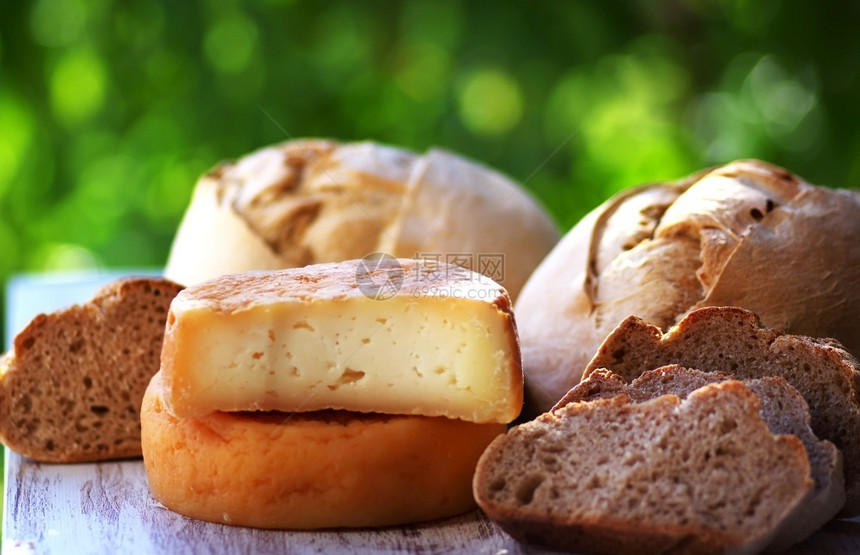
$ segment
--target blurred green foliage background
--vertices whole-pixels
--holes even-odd
[[[614,191],[645,181],[673,179],[707,166],[743,157],[758,157],[785,166],[814,182],[845,187],[860,185],[860,106],[858,4],[737,0],[466,2],[427,0],[406,3],[266,0],[247,2],[226,0],[123,2],[116,0],[33,0],[0,5],[0,283],[14,272],[162,265],[197,176],[218,162],[288,137],[325,136],[349,140],[368,138],[421,150],[436,144],[488,163],[526,183],[565,229]]]

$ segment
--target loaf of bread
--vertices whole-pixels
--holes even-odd
[[[371,142],[341,143],[329,140],[298,140],[264,148],[231,163],[224,164],[200,179],[173,243],[164,275],[188,286],[222,274],[295,267],[362,258],[377,251],[403,258],[425,258],[461,264],[495,279],[515,298],[528,276],[558,240],[558,232],[549,217],[521,187],[496,171],[445,151],[433,149],[423,155]]]
[[[604,338],[627,316],[635,315],[666,330],[693,309],[708,306],[741,306],[757,313],[766,326],[798,334],[839,339],[850,352],[860,351],[860,250],[853,244],[860,235],[860,193],[812,186],[785,170],[757,161],[739,161],[676,183],[650,185],[622,192],[591,212],[565,237],[535,271],[514,306],[520,326],[528,402],[536,413],[550,409],[580,378],[582,371]]]
[[[860,364],[837,341],[786,334],[764,328],[753,313],[736,307],[708,307],[691,312],[677,325],[664,334],[656,327],[636,317],[627,318],[609,335],[585,370],[585,378],[602,367],[630,382],[648,370],[672,364],[708,371],[717,371],[736,376],[739,380],[781,376],[801,394],[810,408],[812,429],[818,437],[831,441],[843,452],[845,485],[847,500],[842,513],[854,515],[860,510]]]
[[[36,460],[48,462],[76,462],[141,456],[139,408],[147,385],[158,369],[164,330],[169,304],[182,287],[170,281],[158,278],[129,278],[112,283],[99,290],[89,302],[49,314],[39,314],[15,337],[12,349],[0,359],[0,440],[13,450]]]
[[[811,476],[815,482],[814,493],[792,519],[785,521],[768,549],[779,551],[807,537],[836,515],[845,503],[842,455],[831,442],[817,438],[811,428],[809,409],[801,395],[782,377],[769,377],[742,381],[760,401],[760,415],[773,434],[792,434],[802,441],[810,463]],[[670,365],[645,372],[628,384],[619,376],[605,369],[596,370],[571,390],[553,410],[559,409],[571,402],[585,402],[625,395],[635,402],[644,402],[670,393],[683,399],[696,390],[707,385],[733,379],[729,375],[719,372],[705,372],[676,365]]]
[[[624,553],[753,553],[766,548],[815,492],[804,444],[793,435],[774,435],[761,418],[758,398],[740,381],[728,381],[699,388],[682,400],[670,394],[636,404],[625,395],[584,403],[570,403],[519,426],[493,441],[479,460],[474,480],[474,493],[479,506],[508,533],[523,542],[577,552]]]
[[[477,424],[454,419],[328,411],[305,413],[255,412],[218,412],[197,418],[177,419],[165,408],[163,385],[160,372],[148,387],[141,414],[144,458],[149,485],[154,497],[170,509],[190,517],[219,523],[264,528],[312,529],[335,527],[368,527],[410,523],[455,515],[475,507],[470,484],[477,460],[490,441],[506,430],[504,424]]]

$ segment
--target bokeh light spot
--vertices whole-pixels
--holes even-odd
[[[551,148],[570,137],[568,149],[582,157],[577,162],[581,172],[604,197],[630,185],[692,171],[694,166],[685,137],[676,131],[677,110],[674,103],[684,96],[689,84],[681,69],[666,56],[659,41],[651,37],[645,37],[633,45],[634,51],[627,54],[605,56],[590,68],[571,70],[556,83],[545,108],[544,125],[548,144]]]
[[[79,0],[39,0],[33,5],[30,16],[30,25],[33,38],[35,42],[43,46],[54,47],[66,46],[71,44],[81,36],[87,17],[87,7]]]
[[[244,15],[235,14],[230,17],[219,20],[209,28],[205,35],[203,47],[207,60],[217,70],[224,73],[233,74],[240,72],[246,68],[250,62],[255,51],[258,33],[256,25]]]
[[[783,1],[779,0],[774,0],[766,2],[762,2],[757,0],[724,0],[728,7],[728,12],[737,26],[744,29],[748,32],[755,35],[761,35],[766,31],[782,8]]]
[[[423,44],[419,45],[411,45],[402,52],[398,64],[399,68],[395,76],[395,80],[399,87],[408,95],[419,100],[426,100],[436,97],[441,91],[447,80],[450,66],[450,57],[446,51],[432,44]]]
[[[476,135],[498,135],[508,131],[518,124],[522,116],[524,100],[522,90],[518,82],[508,73],[499,69],[488,68],[475,71],[466,78],[459,94],[459,102],[460,116],[465,126]]]
[[[114,24],[116,35],[120,41],[132,45],[136,48],[149,49],[154,44],[163,44],[165,25],[165,15],[163,6],[154,2],[131,2],[123,4],[123,10],[117,10],[114,16]]]
[[[33,127],[32,117],[25,109],[23,105],[8,95],[0,95],[0,198],[4,197],[18,171],[32,141]]]
[[[20,251],[19,242],[20,232],[16,233],[6,222],[0,220],[0,250],[3,254],[0,257],[0,275],[7,275],[15,270],[19,261]]]
[[[99,257],[92,251],[82,246],[76,244],[62,243],[55,243],[51,244],[46,244],[41,250],[39,258],[38,270],[46,272],[95,269],[101,267],[101,263]]]
[[[101,59],[90,49],[76,49],[63,54],[57,61],[50,75],[50,89],[51,105],[56,116],[67,124],[77,124],[95,114],[103,104],[105,96],[106,80],[105,68]]]
[[[817,102],[815,90],[791,75],[771,56],[764,56],[752,69],[745,84],[756,108],[762,116],[769,132],[777,137],[791,132],[796,128]]]
[[[145,194],[143,207],[147,215],[152,221],[161,223],[167,228],[171,223],[179,220],[184,212],[189,201],[188,187],[196,181],[200,172],[197,161],[189,161],[172,159],[163,163],[157,177],[148,187]]]
[[[589,85],[588,75],[583,70],[571,70],[557,81],[551,90],[544,108],[544,125],[548,143],[559,143],[565,140],[567,136],[580,126],[584,120],[592,103],[592,95],[593,89]]]
[[[311,77],[314,84],[314,94],[335,92],[339,94],[352,78],[366,73],[366,69],[374,66],[373,50],[375,41],[379,35],[379,23],[362,10],[347,9],[345,5],[334,5],[319,16],[315,23],[314,38],[309,51],[313,51],[318,72]],[[385,94],[377,89],[376,94]]]
[[[705,159],[708,163],[715,164],[739,158],[749,157],[749,152],[755,152],[758,135],[749,128],[743,113],[743,107],[733,95],[723,92],[713,92],[699,96],[688,112],[690,127],[701,144]]]
[[[402,35],[416,42],[432,43],[445,48],[451,48],[461,41],[463,28],[463,4],[454,0],[424,0],[404,3],[401,17]]]

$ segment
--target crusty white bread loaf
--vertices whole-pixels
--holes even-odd
[[[384,526],[450,517],[475,507],[470,485],[477,459],[492,439],[506,430],[503,424],[480,424],[438,417],[363,414],[341,411],[302,413],[260,412],[214,413],[203,417],[177,419],[166,409],[163,399],[163,385],[159,371],[147,390],[141,413],[143,452],[149,485],[154,497],[172,510],[194,518],[227,524],[265,528],[313,529],[319,528]]]
[[[782,377],[767,377],[742,381],[759,399],[761,417],[774,434],[792,434],[802,441],[810,463],[811,476],[815,482],[814,494],[794,517],[785,521],[768,549],[778,551],[786,548],[810,535],[837,514],[845,503],[842,455],[831,442],[817,438],[811,428],[808,406],[800,394]],[[554,411],[571,402],[585,402],[625,395],[635,402],[642,402],[668,394],[684,398],[694,391],[709,384],[730,380],[732,376],[719,372],[705,372],[676,365],[670,365],[645,372],[628,384],[623,378],[605,369],[597,369],[576,386],[555,406]]]
[[[636,404],[625,395],[586,403],[570,403],[511,430],[492,442],[480,459],[474,480],[474,492],[479,506],[506,531],[520,541],[577,552],[622,553],[754,553],[769,545],[783,524],[793,518],[813,493],[814,485],[803,443],[793,435],[774,435],[760,417],[758,398],[739,381],[730,381],[705,386],[682,400],[670,394]]]
[[[664,334],[660,329],[634,317],[627,318],[606,339],[585,370],[585,378],[599,368],[606,368],[629,382],[648,370],[670,364],[730,374],[740,379],[752,379],[773,376],[782,376],[801,394],[810,408],[812,429],[818,437],[831,441],[843,452],[845,484],[847,499],[843,514],[856,514],[860,507],[860,387],[860,363],[836,341],[787,334],[765,328],[752,312],[733,307],[708,307],[691,312],[677,325]]]
[[[427,257],[445,262],[455,261],[502,283],[514,299],[532,271],[560,237],[552,221],[531,196],[509,178],[489,168],[443,150],[432,149],[423,155],[371,142],[341,143],[330,140],[296,140],[261,149],[236,161],[222,165],[200,179],[175,238],[164,275],[188,286],[223,274],[294,267],[361,258],[378,251],[402,258]]]
[[[182,287],[170,281],[158,278],[127,278],[101,288],[89,302],[52,313],[38,315],[15,337],[12,349],[0,359],[0,440],[13,450],[39,461],[54,462],[75,462],[141,456],[139,410],[145,389],[158,368],[169,303]]]
[[[755,311],[766,325],[793,333],[839,339],[851,352],[860,351],[860,250],[853,243],[860,234],[860,193],[812,186],[782,169],[757,161],[740,161],[674,183],[650,185],[625,191],[596,208],[572,229],[537,268],[522,291],[515,308],[520,328],[528,402],[536,414],[549,409],[579,380],[585,366],[605,337],[626,317],[633,314],[666,330],[691,310],[706,306],[739,306]]]

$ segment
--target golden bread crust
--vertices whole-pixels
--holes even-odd
[[[193,518],[229,524],[265,528],[306,529],[397,525],[452,516],[474,508],[470,482],[476,464],[485,447],[506,428],[500,424],[477,424],[443,418],[359,414],[342,412],[290,413],[215,413],[201,418],[177,419],[165,409],[160,372],[148,387],[142,409],[144,460],[152,495],[170,509]]]

